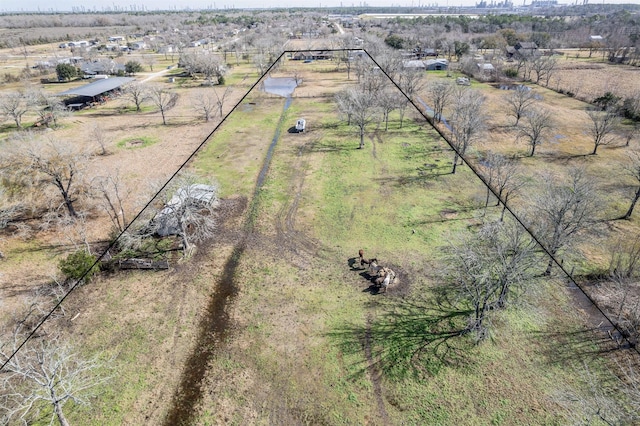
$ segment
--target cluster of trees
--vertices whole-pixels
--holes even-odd
[[[507,114],[515,119],[514,125],[517,132],[517,139],[525,141],[530,148],[529,156],[534,156],[536,148],[548,140],[556,126],[550,110],[544,107],[540,101],[541,97],[529,87],[524,85],[518,85],[504,97],[508,109]],[[625,130],[621,129],[619,98],[609,92],[593,102],[601,107],[586,110],[589,124],[587,131],[593,142],[593,149],[590,154],[596,155],[599,147],[612,144],[622,139],[627,147],[639,132],[637,125],[627,126]]]
[[[554,8],[552,13],[546,16],[536,16],[525,14],[490,14],[471,19],[466,16],[432,16],[407,19],[400,17],[359,23],[359,28],[364,32],[387,32],[394,47],[407,48],[418,46],[434,48],[445,54],[453,54],[455,41],[468,44],[478,50],[498,49],[502,51],[506,46],[512,46],[519,42],[535,42],[539,48],[556,48],[577,47],[589,49],[604,49],[611,61],[635,60],[638,53],[637,18],[631,11],[610,5],[595,12],[590,11],[594,6],[586,5],[582,7]],[[594,34],[602,35],[605,40],[595,47],[588,37]],[[573,16],[570,20],[562,18],[564,14]]]
[[[197,73],[203,75],[209,84],[224,84],[224,76],[226,72],[226,67],[222,59],[218,56],[214,54],[207,54],[187,52],[183,52],[180,56],[179,65],[190,77]]]
[[[405,113],[410,101],[416,100],[418,93],[424,84],[424,76],[421,71],[402,67],[402,62],[394,55],[382,55],[378,57],[378,68],[369,57],[363,56],[355,57],[349,60],[357,77],[357,85],[348,87],[336,94],[335,99],[338,109],[346,118],[348,125],[352,125],[358,128],[360,142],[358,147],[363,149],[365,130],[370,123],[376,122],[380,125],[384,121],[386,131],[388,127],[390,114],[395,110],[399,113],[400,127],[402,127]],[[396,85],[391,80],[396,81]]]
[[[0,206],[2,228],[19,226],[21,221],[35,217],[61,224],[72,222],[83,224],[86,213],[95,207],[101,208],[112,221],[114,234],[119,234],[130,228],[132,201],[129,196],[129,192],[117,173],[109,173],[103,176],[87,176],[87,167],[91,159],[90,153],[66,142],[49,138],[38,138],[29,134],[22,134],[21,138],[11,140],[0,154],[0,176],[2,183]],[[197,202],[198,197],[190,197],[188,193],[185,201],[180,204],[180,210],[164,214],[180,225],[173,235],[177,235],[185,248],[190,248],[194,243],[210,237],[216,223],[215,204],[202,205]],[[194,185],[194,177],[179,177],[163,188],[156,203],[149,206],[145,214],[124,241],[139,241],[134,244],[123,243],[122,249],[141,246],[141,242],[157,233],[158,228],[149,225],[156,214],[165,207],[168,201],[182,187],[189,188]],[[85,243],[86,253],[91,254],[89,245]],[[78,258],[81,264],[85,259]]]
[[[30,113],[35,113],[38,118],[37,125],[41,125],[57,127],[59,119],[67,115],[68,111],[61,99],[43,90],[30,87],[14,91],[4,91],[0,93],[0,118],[4,120],[12,120],[15,124],[17,129],[23,129],[23,118]]]

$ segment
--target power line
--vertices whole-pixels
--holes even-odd
[[[457,148],[432,121],[414,102],[365,49],[363,49],[375,64],[406,98],[412,105],[429,124],[445,141],[450,147],[463,161],[483,184],[503,205],[505,208],[530,236],[542,249],[567,277],[571,283],[577,287],[589,301],[611,325],[629,345],[636,353],[640,355],[640,351],[629,339],[625,334],[600,307],[592,297],[584,290],[582,286],[575,281],[571,274],[564,267],[561,262],[557,260],[526,224],[514,212],[491,186],[479,172],[474,165],[469,162],[465,157]]]
[[[202,141],[145,205],[133,219],[110,244],[55,305],[33,329],[0,367],[0,372],[35,334],[40,328],[53,314],[70,294],[76,289],[87,275],[114,246],[130,227],[142,214],[177,175],[181,172],[232,113],[237,109],[244,100],[281,59],[285,54],[307,51],[305,50],[284,50],[235,105]],[[496,198],[501,201],[505,208],[569,279],[587,298],[633,349],[640,355],[640,352],[623,332],[573,278],[570,273],[565,270],[563,266],[540,241],[526,225],[501,198],[472,164],[466,159],[433,122],[415,103],[364,48],[345,48],[341,49],[321,49],[325,52],[343,52],[360,51],[364,52],[395,86],[427,122],[435,130]]]
[[[189,156],[159,189],[124,229],[118,235],[92,264],[82,275],[46,315],[40,321],[0,367],[0,372],[34,335],[39,329],[53,314],[60,306],[67,297],[76,289],[87,275],[114,246],[133,224],[169,184],[186,166],[194,157],[206,143],[209,139],[244,100],[262,80],[265,75],[276,65],[284,53],[284,51],[267,69],[235,105],[222,119],[215,127],[202,141]]]

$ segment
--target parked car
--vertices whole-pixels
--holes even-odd
[[[296,123],[296,131],[299,132],[303,132],[305,131],[306,123],[305,119],[298,119]]]

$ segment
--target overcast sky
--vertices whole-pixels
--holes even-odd
[[[87,11],[94,10],[99,11],[116,10],[172,10],[217,8],[221,9],[230,7],[243,8],[290,7],[359,6],[363,5],[374,6],[412,6],[436,4],[440,6],[472,6],[481,0],[371,0],[365,1],[337,0],[214,0],[79,0],[0,0],[0,11],[4,12],[15,11],[67,11],[83,6]],[[640,4],[640,0],[588,0],[593,4],[611,3]],[[582,0],[559,0],[558,2],[564,4],[575,4],[576,1],[582,4]],[[514,0],[514,5],[522,5],[524,0]],[[531,0],[526,0],[527,4],[531,4]],[[486,0],[489,4],[491,0]]]

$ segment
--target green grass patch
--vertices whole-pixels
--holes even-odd
[[[207,143],[202,151],[198,153],[194,166],[200,174],[215,177],[220,184],[222,197],[234,194],[243,194],[249,196],[253,193],[258,173],[262,166],[267,149],[275,133],[275,129],[282,111],[284,99],[260,99],[250,98],[241,104],[225,123]]]
[[[129,149],[134,149],[143,148],[154,144],[158,142],[158,139],[148,136],[133,136],[124,139],[118,142],[117,145],[118,148]]]

